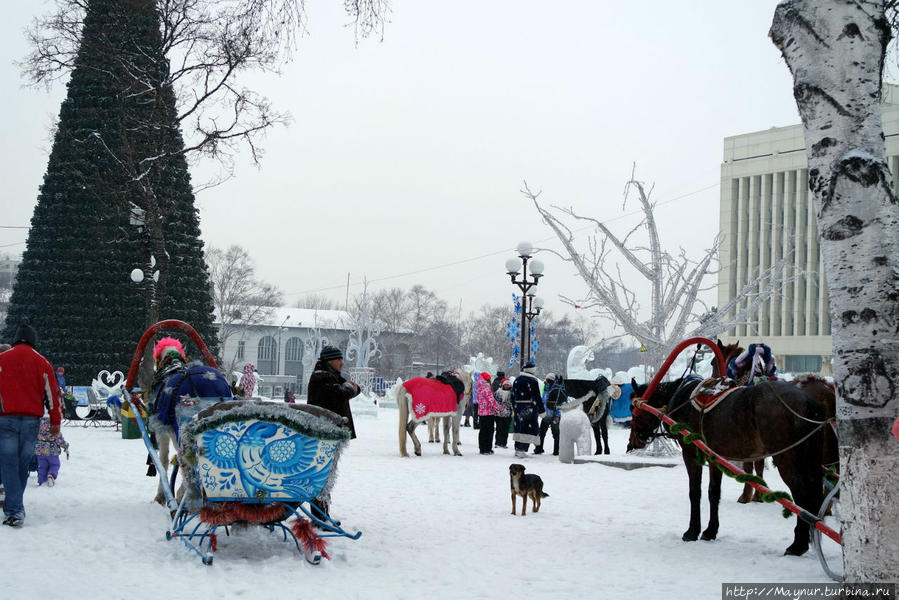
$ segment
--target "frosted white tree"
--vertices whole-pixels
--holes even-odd
[[[770,35],[794,75],[794,94],[804,126],[810,189],[814,195],[819,237],[830,300],[835,380],[837,388],[841,471],[842,533],[845,578],[850,581],[880,582],[899,581],[899,509],[895,481],[899,466],[899,447],[888,432],[899,411],[899,289],[899,204],[892,188],[893,178],[886,160],[880,105],[884,59],[891,32],[886,10],[896,10],[895,2],[880,0],[795,0],[782,2],[776,9]]]
[[[544,207],[538,200],[541,192],[533,192],[525,181],[522,193],[531,200],[545,222],[562,242],[563,252],[551,251],[572,264],[587,287],[585,298],[577,300],[562,296],[562,301],[582,309],[592,309],[600,317],[610,320],[626,335],[635,337],[648,351],[647,363],[652,368],[658,366],[676,344],[688,337],[700,336],[713,338],[722,332],[739,324],[753,323],[761,305],[779,292],[783,284],[793,277],[791,247],[779,262],[756,274],[756,278],[742,288],[726,306],[710,308],[700,295],[716,285],[711,279],[717,274],[720,239],[710,234],[711,246],[698,258],[691,258],[682,247],[674,254],[663,248],[654,212],[655,204],[650,199],[652,191],[632,173],[625,187],[622,210],[626,210],[628,201],[635,197],[642,213],[642,220],[622,237],[616,234],[601,220],[576,214],[573,209],[556,206]],[[574,229],[565,220],[589,224],[596,232],[588,237],[585,250],[576,240]],[[640,302],[641,292],[635,282],[641,278],[649,288],[649,310]]]

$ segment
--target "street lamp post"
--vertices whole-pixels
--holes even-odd
[[[529,295],[527,306],[522,305],[522,310],[526,313],[528,326],[527,331],[527,344],[529,355],[531,350],[531,330],[533,321],[541,312],[544,306],[544,302],[543,298],[532,295]]]
[[[282,333],[284,329],[284,324],[290,319],[288,314],[279,326],[278,333],[278,345],[277,349],[276,358],[275,375],[280,375],[281,359],[281,339]]]
[[[539,278],[543,276],[544,265],[541,260],[532,258],[533,247],[529,242],[523,241],[517,245],[518,257],[509,258],[505,264],[507,273],[510,277],[512,283],[522,291],[521,315],[520,350],[520,368],[523,368],[529,357],[528,336],[526,332],[529,320],[528,313],[535,293],[530,291],[533,287],[537,286]],[[531,280],[528,279],[528,265],[530,261],[530,274]],[[516,278],[521,272],[521,279]]]

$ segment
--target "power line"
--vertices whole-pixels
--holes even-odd
[[[505,253],[516,248],[505,248],[497,251],[473,257],[407,272],[368,280],[369,283],[385,281],[437,270],[483,259]],[[332,286],[296,292],[286,292],[284,296],[298,296],[342,289],[346,289],[348,284],[341,284]],[[657,202],[656,206],[664,205],[718,187],[719,182],[705,187],[661,202]],[[638,214],[642,210],[634,210],[605,220],[601,223],[608,223]],[[556,239],[554,235],[535,240],[539,243]],[[594,228],[593,224],[572,231],[582,231]],[[362,285],[362,281],[349,284],[354,287]]]

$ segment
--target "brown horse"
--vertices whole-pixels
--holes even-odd
[[[824,415],[826,420],[830,421],[835,418],[835,392],[833,384],[816,375],[805,375],[795,379],[791,382],[812,398],[821,404],[824,409]],[[829,425],[824,428],[822,467],[826,469],[831,466],[838,466],[838,447],[835,429]],[[737,343],[725,345],[718,341],[718,345],[726,364],[733,358],[743,352],[743,348]],[[741,503],[747,503],[751,501],[761,502],[761,494],[748,484],[744,484],[744,488],[737,501]],[[743,462],[743,470],[749,473],[755,472],[759,477],[763,477],[765,461]],[[737,372],[736,380],[739,385],[747,385],[750,364],[743,369]]]
[[[712,409],[697,409],[691,402],[691,394],[700,382],[700,378],[693,376],[660,384],[648,401],[649,405],[664,411],[674,420],[686,423],[695,432],[702,435],[710,448],[723,458],[744,462],[751,462],[771,455],[783,480],[789,488],[795,503],[813,512],[821,505],[823,498],[823,479],[821,471],[822,433],[823,408],[797,387],[786,382],[769,381],[748,387],[737,388]],[[700,537],[700,510],[702,477],[701,450],[677,436],[689,478],[689,495],[691,506],[689,527],[682,535],[683,541],[695,541]],[[628,449],[641,448],[655,435],[661,420],[652,414],[635,408]],[[707,528],[701,534],[703,540],[715,540],[719,529],[718,508],[720,500],[722,471],[711,466],[709,490],[710,516]],[[800,555],[809,550],[809,524],[797,518],[792,544],[786,549],[785,554]],[[634,388],[631,398],[640,398],[648,386],[631,381]]]

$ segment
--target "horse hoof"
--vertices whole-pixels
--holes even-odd
[[[415,451],[415,455],[418,456],[422,456],[421,451]]]
[[[756,502],[760,503],[764,501],[763,500],[760,494],[755,494],[754,496],[753,494],[752,502]]]
[[[692,531],[686,531],[682,536],[682,541],[689,542],[693,541],[697,541],[698,537],[698,533],[690,532]]]
[[[447,450],[444,450],[443,453],[444,455],[448,455],[451,453]]]
[[[737,500],[738,503],[745,504],[750,502],[750,499],[743,495],[741,495]]]
[[[784,556],[800,556],[808,551],[808,545],[798,545],[794,543],[785,550]]]
[[[704,541],[712,541],[716,539],[716,533],[711,533],[707,531],[702,533],[701,539]]]

